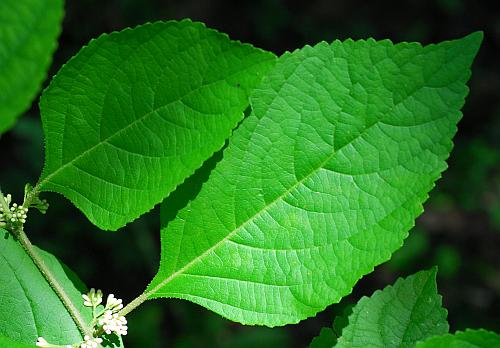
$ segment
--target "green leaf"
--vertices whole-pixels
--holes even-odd
[[[275,62],[275,55],[229,39],[225,36],[200,24],[185,20],[153,23],[99,37],[92,41],[62,68],[43,95],[40,104],[46,141],[46,164],[38,186],[43,191],[56,191],[68,197],[94,224],[103,229],[118,229],[158,204],[216,151],[221,148],[249,104],[248,98],[251,91]]]
[[[349,317],[349,324],[343,329],[342,334],[335,348],[354,347],[388,347],[401,348],[405,347],[412,348],[417,342],[433,336],[448,333],[449,327],[446,319],[447,311],[442,307],[441,296],[437,294],[436,277],[436,268],[429,271],[422,271],[404,279],[398,279],[394,285],[386,287],[381,291],[377,291],[370,297],[363,297],[353,309],[353,313]]]
[[[496,333],[487,331],[483,329],[476,330],[468,329],[463,332],[457,332],[454,334],[448,334],[431,338],[423,342],[418,343],[416,347],[419,348],[487,348],[500,347],[500,335]]]
[[[481,42],[482,34],[476,33],[462,39],[424,47],[416,43],[393,44],[389,41],[335,41],[330,45],[323,43],[283,55],[251,96],[252,113],[235,131],[223,156],[196,198],[180,211],[176,218],[161,229],[162,251],[160,269],[144,294],[150,298],[171,297],[186,299],[204,306],[232,320],[247,324],[284,325],[312,316],[349,293],[358,279],[389,258],[392,252],[399,248],[422,208],[428,193],[446,166],[461,108],[468,90],[465,84],[470,75],[470,66]],[[168,206],[162,206],[162,216],[168,213]]]
[[[334,330],[331,328],[322,328],[319,336],[315,337],[309,346],[309,348],[331,348],[335,345],[337,341],[337,337],[335,334]]]
[[[349,302],[345,302],[335,306],[335,318],[332,327],[326,327],[322,328],[318,336],[314,338],[308,348],[330,348],[337,344],[337,340],[341,335],[342,331],[349,323],[348,317],[351,315],[354,304]]]
[[[0,347],[17,348],[31,348],[36,347],[35,344],[30,344],[20,343],[5,337],[1,337],[0,335]]]
[[[27,109],[40,89],[50,64],[52,55],[57,45],[57,38],[61,30],[61,23],[63,15],[63,0],[1,0],[0,5],[0,92],[0,135],[11,127],[14,123],[16,118]]]
[[[331,348],[337,343],[338,337],[340,337],[342,331],[348,324],[348,317],[351,315],[354,304],[350,303],[343,303],[336,306],[335,317],[332,327],[326,327],[321,329],[319,336],[314,338],[308,348]]]
[[[17,241],[4,230],[0,229],[0,336],[4,336],[16,341],[34,345],[38,337],[43,337],[52,344],[69,344],[81,341],[82,337],[76,325],[59,298],[52,289],[38,269]],[[89,323],[92,319],[91,309],[83,306],[83,302],[80,291],[67,276],[64,266],[52,255],[40,249],[36,249],[40,254],[47,265],[76,307],[85,321]]]

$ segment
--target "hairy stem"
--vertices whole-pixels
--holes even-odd
[[[132,301],[125,306],[119,313],[120,315],[125,316],[131,312],[145,302],[148,298],[150,294],[150,292],[144,292]]]
[[[36,251],[22,228],[21,228],[15,233],[18,240],[28,255],[32,260],[59,298],[69,313],[82,335],[83,336],[87,335],[92,336],[92,331],[85,322],[80,313],[56,278]]]

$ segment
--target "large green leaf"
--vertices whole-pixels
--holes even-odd
[[[59,298],[21,246],[7,231],[0,229],[0,336],[4,336],[19,342],[30,344],[34,344],[39,336],[43,337],[49,342],[55,344],[68,344],[81,341],[82,337],[75,323]],[[52,255],[42,250],[36,249],[81,314],[82,319],[89,323],[92,319],[91,309],[84,307],[81,294],[85,289],[80,288],[82,284],[70,279],[75,277]]]
[[[12,126],[16,118],[28,108],[41,86],[51,61],[52,54],[56,47],[56,40],[60,32],[63,13],[63,0],[0,0],[0,7],[0,135]]]
[[[446,320],[447,312],[442,306],[441,297],[437,292],[436,279],[436,269],[429,271],[423,271],[404,279],[399,279],[393,286],[389,286],[380,291],[375,292],[371,297],[365,297],[360,300],[353,309],[353,313],[349,317],[349,323],[343,330],[335,348],[358,347],[413,348],[417,342],[436,335],[446,334],[450,328]]]
[[[467,329],[465,332],[457,332],[454,334],[448,334],[431,338],[424,342],[417,344],[416,348],[489,348],[500,347],[500,335],[493,332],[490,332],[482,329],[476,330]]]
[[[92,41],[62,68],[43,95],[40,103],[46,142],[46,164],[38,187],[42,190],[56,191],[68,197],[95,224],[104,229],[118,229],[161,201],[200,166],[205,160],[222,147],[248,106],[248,94],[275,63],[275,55],[231,40],[226,36],[197,23],[186,20],[181,22],[159,22],[102,36]]]
[[[350,292],[359,278],[390,257],[391,253],[400,247],[436,180],[445,168],[463,103],[468,90],[465,84],[470,75],[470,66],[483,36],[476,33],[462,39],[424,47],[416,43],[393,44],[389,41],[335,41],[330,45],[323,43],[285,54],[263,80],[251,97],[252,113],[234,133],[223,156],[196,198],[180,211],[176,219],[162,227],[162,252],[160,270],[144,294],[150,298],[173,297],[191,300],[233,320],[248,324],[281,325],[295,322],[314,315]],[[164,215],[169,207],[162,206]]]

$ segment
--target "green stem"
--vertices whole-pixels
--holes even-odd
[[[22,228],[17,231],[17,238],[21,245],[50,285],[65,307],[83,336],[87,335],[92,337],[92,330],[88,326],[78,310],[73,303],[64,289],[57,280],[56,278],[36,251]]]
[[[148,298],[150,294],[150,292],[145,292],[140,295],[132,301],[125,306],[119,313],[119,315],[125,316],[131,312],[145,302]]]

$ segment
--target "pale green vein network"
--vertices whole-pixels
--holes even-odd
[[[467,90],[465,84],[470,75],[469,68],[481,40],[481,34],[476,33],[463,39],[424,47],[417,44],[393,44],[388,41],[336,41],[331,46],[324,43],[284,55],[251,95],[252,113],[234,133],[222,159],[196,198],[162,229],[162,258],[159,272],[146,291],[145,296],[185,298],[200,304],[230,319],[247,324],[280,325],[296,322],[316,313],[349,293],[358,279],[386,259],[399,247],[421,210],[421,205],[445,165]]]
[[[248,97],[251,91],[275,61],[274,55],[235,41],[201,24],[186,20],[152,23],[104,36],[92,41],[60,71],[42,97],[41,107],[47,147],[45,167],[37,189],[56,191],[68,197],[95,224],[104,229],[117,229],[149,210],[171,192],[208,158],[223,145],[249,105]]]
[[[57,45],[57,38],[61,30],[61,23],[63,15],[63,0],[1,0],[0,5],[0,91],[0,134],[8,130],[14,123],[17,117],[27,109],[40,89],[50,64],[52,55]]]

